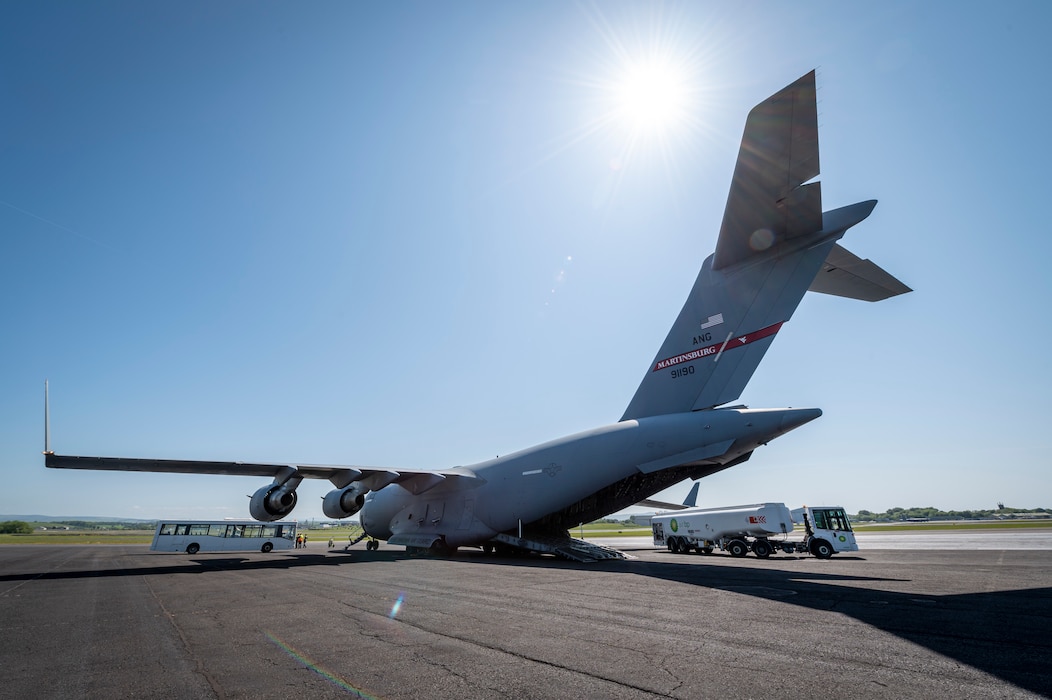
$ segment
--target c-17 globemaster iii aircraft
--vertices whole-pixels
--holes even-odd
[[[725,406],[738,398],[783,324],[789,320],[807,290],[872,301],[912,291],[872,262],[860,259],[837,244],[848,229],[868,217],[877,202],[871,200],[823,212],[820,182],[809,182],[820,173],[815,78],[813,71],[757,105],[748,115],[715,252],[707,258],[679,315],[619,421],[476,464],[435,471],[358,466],[323,466],[65,456],[46,450],[46,467],[260,476],[273,478],[251,496],[249,511],[257,521],[274,521],[288,517],[297,502],[297,488],[303,478],[329,479],[335,488],[324,497],[323,512],[333,520],[358,514],[368,536],[413,549],[449,552],[463,546],[503,546],[538,551],[564,551],[559,543],[571,541],[567,530],[637,503],[684,479],[697,479],[747,461],[756,448],[822,415],[820,409]]]

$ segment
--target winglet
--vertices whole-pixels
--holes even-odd
[[[48,381],[46,378],[45,383],[45,396],[44,419],[45,446],[43,454],[49,456],[54,454],[50,447],[50,432],[48,386]]]
[[[696,502],[700,486],[700,482],[696,481],[684,501],[683,506],[692,508],[696,506]]]

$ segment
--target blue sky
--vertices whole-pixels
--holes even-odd
[[[821,406],[824,417],[760,449],[749,463],[703,480],[699,504],[836,502],[851,510],[930,505],[947,509],[1052,506],[1048,306],[1052,298],[1047,192],[1052,156],[1048,126],[1051,6],[1041,1],[962,9],[954,3],[526,3],[275,3],[8,2],[0,5],[0,279],[4,330],[0,353],[0,513],[217,518],[247,515],[247,498],[265,479],[44,470],[42,451],[43,381],[50,379],[53,449],[64,454],[442,468],[475,462],[618,419],[666,334],[716,237],[746,113],[755,103],[817,67],[823,192],[826,209],[876,197],[876,212],[842,241],[849,250],[877,262],[917,291],[876,305],[810,294],[780,333],[741,399],[751,406]],[[618,92],[635,66],[658,63],[680,77],[676,117],[645,126],[626,117]],[[300,518],[319,517],[323,482],[301,486]],[[684,483],[661,494],[677,500],[690,488]]]

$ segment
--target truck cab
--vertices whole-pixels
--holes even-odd
[[[809,551],[818,558],[827,558],[834,553],[858,551],[858,546],[847,515],[842,507],[825,506],[813,507],[804,506],[803,508],[792,510],[793,521],[803,523],[808,536],[806,541]]]

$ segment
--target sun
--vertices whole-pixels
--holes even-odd
[[[687,117],[688,85],[682,71],[669,61],[648,60],[627,66],[624,77],[614,85],[614,101],[618,118],[634,131],[655,132],[674,127],[684,122]]]
[[[607,11],[594,5],[583,5],[584,13],[595,34],[580,43],[559,67],[560,80],[574,90],[575,122],[564,135],[558,136],[546,160],[579,145],[586,146],[597,163],[603,163],[603,184],[597,187],[595,201],[609,201],[621,184],[639,176],[651,178],[660,171],[672,187],[684,176],[686,164],[701,142],[715,133],[707,117],[721,90],[714,76],[720,45],[704,28],[700,31],[683,10],[661,6],[635,6],[607,17]]]

